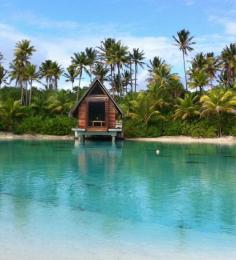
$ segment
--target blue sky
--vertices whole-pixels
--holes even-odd
[[[31,40],[37,51],[32,60],[35,64],[40,64],[43,60],[49,58],[57,61],[65,67],[69,65],[73,52],[82,51],[85,47],[98,46],[101,40],[108,37],[115,37],[121,40],[131,48],[138,47],[144,50],[147,58],[150,59],[156,55],[163,57],[172,65],[174,71],[183,74],[181,55],[173,44],[172,36],[180,29],[187,28],[195,37],[196,45],[193,55],[200,51],[212,51],[219,53],[223,47],[231,42],[236,42],[236,0],[171,0],[167,1],[161,0],[113,0],[107,1],[103,0],[97,1],[93,0],[81,1],[70,0],[64,1],[60,0],[54,1],[38,0],[0,0],[1,13],[0,22],[0,51],[4,54],[6,66],[11,59],[16,41],[26,38]],[[139,75],[139,83],[140,87],[145,85],[146,72],[141,71]]]

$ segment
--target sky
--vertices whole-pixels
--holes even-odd
[[[76,0],[39,0],[0,0],[0,50],[5,58],[5,67],[11,60],[16,42],[23,39],[29,39],[37,50],[32,58],[32,62],[38,65],[46,59],[55,60],[65,68],[69,65],[74,52],[82,51],[87,47],[94,47],[99,46],[100,42],[106,38],[113,37],[120,40],[131,49],[136,48],[144,50],[147,61],[155,56],[159,56],[166,60],[172,66],[173,72],[179,73],[183,77],[182,55],[174,44],[172,36],[182,29],[188,29],[195,38],[196,44],[192,56],[201,51],[206,52],[214,51],[218,55],[226,45],[236,41],[236,0],[135,0]],[[145,88],[146,83],[147,71],[141,69],[138,76],[139,89]],[[70,86],[62,80],[59,87],[66,88]],[[89,82],[84,78],[84,86]]]

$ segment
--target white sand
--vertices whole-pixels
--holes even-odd
[[[217,138],[195,138],[187,136],[161,136],[163,137],[149,138],[126,138],[126,140],[139,141],[153,142],[172,143],[181,143],[185,144],[198,143],[219,144],[223,144],[232,145],[236,144],[236,137],[230,136],[223,137]],[[74,136],[65,135],[65,136],[46,135],[36,134],[35,135],[29,134],[18,135],[10,133],[2,132],[0,132],[0,140],[74,140]]]
[[[67,135],[63,136],[47,135],[35,134],[36,135],[28,134],[18,135],[10,133],[4,132],[0,132],[0,140],[72,140],[75,138],[72,136]]]
[[[140,141],[153,142],[172,143],[180,143],[184,144],[199,143],[214,144],[218,144],[235,145],[236,143],[236,137],[230,136],[223,137],[217,138],[195,138],[187,136],[161,136],[163,137],[149,138],[129,138],[125,140]]]

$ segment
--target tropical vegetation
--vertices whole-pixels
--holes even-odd
[[[162,58],[157,56],[148,61],[143,50],[136,48],[130,49],[120,41],[112,38],[104,39],[98,47],[87,47],[84,51],[76,52],[71,56],[71,62],[67,68],[63,68],[58,61],[48,59],[37,65],[32,63],[32,57],[37,50],[28,39],[17,42],[13,54],[13,58],[9,66],[4,65],[4,56],[0,53],[0,131],[8,131],[20,134],[27,133],[58,134],[57,135],[71,134],[71,129],[76,123],[74,119],[67,116],[70,110],[88,87],[83,85],[85,77],[90,84],[96,77],[108,87],[111,94],[120,105],[124,113],[124,123],[125,135],[130,137],[145,136],[178,135],[186,135],[208,137],[213,137],[225,135],[236,135],[236,43],[229,43],[218,55],[212,52],[206,53],[200,52],[193,56],[194,47],[197,43],[189,31],[183,29],[173,36],[173,44],[177,46],[182,54],[184,69],[184,84],[178,74],[173,72],[171,66]],[[140,90],[138,78],[140,71],[148,73],[144,90]],[[64,89],[62,78],[71,85],[68,90]]]

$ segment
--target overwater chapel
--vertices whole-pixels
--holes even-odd
[[[111,136],[113,143],[117,136],[122,136],[122,122],[123,114],[121,110],[117,104],[104,85],[97,79],[91,84],[91,85],[86,92],[71,111],[70,115],[78,119],[77,123],[77,127],[72,129],[75,133],[75,137],[80,139],[84,141],[86,136]]]

